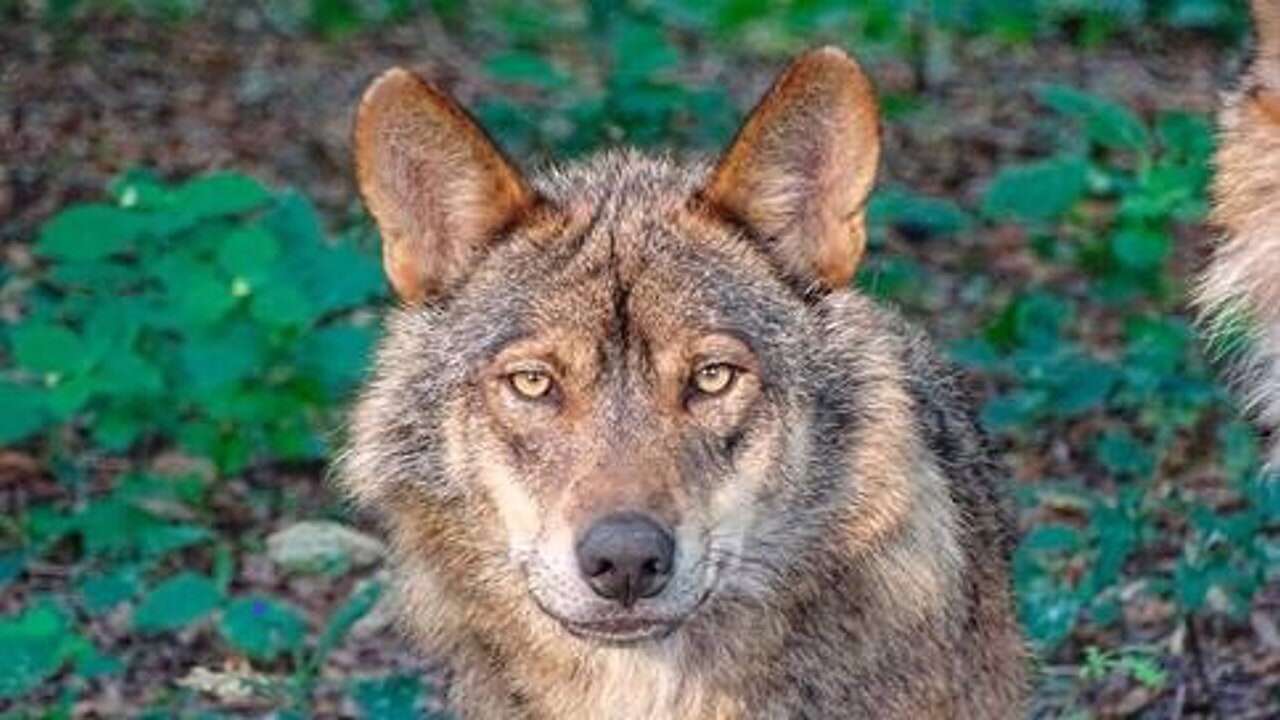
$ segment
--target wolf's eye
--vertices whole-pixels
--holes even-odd
[[[516,393],[528,399],[538,399],[547,395],[552,386],[552,379],[547,373],[535,370],[522,370],[515,372],[508,376],[508,381]]]
[[[700,393],[711,396],[718,395],[724,392],[732,385],[737,373],[735,368],[727,364],[721,363],[716,363],[703,366],[696,371],[692,379],[692,385]]]

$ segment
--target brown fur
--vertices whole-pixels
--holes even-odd
[[[383,231],[446,226],[459,234],[394,235],[388,250],[413,281],[395,283],[406,304],[391,314],[373,375],[352,417],[352,439],[339,476],[350,495],[385,521],[395,551],[405,626],[423,647],[451,667],[450,700],[463,718],[591,719],[884,718],[1002,718],[1023,714],[1027,660],[1013,611],[1007,571],[1013,532],[993,464],[950,374],[920,334],[845,285],[862,251],[862,209],[874,175],[879,143],[870,84],[847,56],[828,48],[801,57],[767,96],[716,168],[617,150],[513,184],[498,150],[456,153],[452,141],[484,137],[436,91],[395,74],[375,83],[358,115],[357,158],[365,198],[393,197],[391,206],[373,209]],[[620,510],[644,512],[672,528],[679,548],[671,581],[661,593],[626,609],[594,596],[572,569],[573,540],[597,517]],[[458,184],[409,186],[374,165],[389,160],[384,134],[360,129],[367,118],[398,128],[402,112],[452,119],[409,142],[415,178],[455,175],[527,200],[497,203],[493,214],[454,213],[444,225],[431,225]],[[708,362],[734,367],[733,384],[715,396],[698,395],[689,378]],[[531,368],[554,379],[554,389],[536,400],[516,395],[509,377]],[[640,637],[609,629],[640,620],[646,629]]]
[[[1280,427],[1280,0],[1252,0],[1257,39],[1254,57],[1236,90],[1226,94],[1219,118],[1221,136],[1216,158],[1213,220],[1222,232],[1211,261],[1198,286],[1196,300],[1208,320],[1210,331],[1218,334],[1236,330],[1243,321],[1251,328],[1250,345],[1235,368],[1247,401],[1268,429]],[[1273,443],[1269,460],[1273,467],[1280,466],[1280,443]]]

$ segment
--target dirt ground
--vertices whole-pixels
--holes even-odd
[[[391,65],[402,64],[438,79],[465,102],[493,89],[476,69],[480,61],[425,19],[336,41],[279,34],[249,13],[228,13],[173,25],[115,18],[56,32],[30,21],[0,23],[0,248],[5,262],[21,269],[32,261],[26,249],[40,223],[69,202],[99,197],[109,178],[126,169],[144,164],[173,179],[216,168],[234,168],[274,184],[296,186],[317,201],[333,227],[341,227],[359,212],[350,172],[348,135],[352,110],[362,87],[374,74]],[[915,190],[973,205],[998,164],[1047,152],[1053,139],[1038,118],[1031,91],[1041,82],[1064,82],[1121,100],[1143,112],[1173,108],[1208,112],[1238,57],[1202,38],[1165,35],[1136,48],[1117,43],[1091,52],[1047,41],[1015,52],[975,44],[960,51],[954,71],[943,80],[922,78],[915,68],[887,60],[872,69],[883,92],[923,92],[928,110],[887,126],[886,177]],[[1129,683],[1103,688],[1084,702],[1102,716],[1280,718],[1280,661],[1280,587],[1265,593],[1250,629],[1209,623],[1191,630],[1169,626],[1166,608],[1142,608],[1150,642],[1176,642],[1192,648],[1165,694],[1155,699]],[[167,692],[173,681],[197,666],[218,667],[224,660],[198,633],[130,649],[119,618],[105,617],[96,629],[101,641],[131,655],[128,673],[100,684],[76,710],[84,716],[119,717]],[[226,533],[276,527],[331,510],[336,502],[324,487],[322,467],[303,467],[280,472],[265,468],[218,489]],[[947,288],[977,262],[1012,284],[1036,278],[1044,267],[1028,260],[1021,237],[995,235],[950,248],[893,236],[888,250],[916,257]],[[329,662],[324,675],[334,688],[347,676],[373,675],[395,668],[432,670],[429,662],[415,658],[387,624],[373,624],[356,633]],[[333,581],[281,577],[264,560],[245,557],[239,564],[238,584],[282,594],[321,618],[329,615],[359,577]],[[18,468],[0,476],[0,508],[11,514],[24,503],[58,496],[63,490],[20,457],[0,466]],[[52,561],[0,600],[0,612],[11,612],[30,594],[60,587],[64,570]],[[295,501],[288,515],[265,516],[252,504],[256,485],[282,486]],[[962,313],[923,313],[921,319],[942,337],[959,337],[972,329],[977,319]],[[729,83],[739,104],[746,106],[775,68],[761,66]],[[1202,230],[1179,246],[1179,267],[1188,273],[1204,255]],[[314,710],[321,715],[349,714],[337,691],[325,693]],[[1024,480],[1044,464],[1040,458],[1012,457],[1010,462]],[[1047,664],[1045,694],[1059,693],[1062,668]]]

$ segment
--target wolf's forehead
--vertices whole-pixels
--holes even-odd
[[[695,159],[680,163],[667,156],[648,155],[635,150],[617,149],[599,153],[584,160],[552,168],[534,177],[534,184],[542,195],[560,206],[590,205],[604,211],[653,207],[668,204],[672,201],[692,196],[704,181],[709,167],[705,162]]]
[[[796,302],[765,260],[734,231],[699,213],[690,202],[705,179],[707,168],[702,163],[679,164],[666,157],[645,155],[628,149],[602,153],[584,161],[548,171],[534,180],[541,195],[568,218],[554,237],[535,244],[522,277],[529,329],[569,328],[597,337],[603,332],[622,340],[642,333],[652,339],[672,338],[714,330],[729,330],[745,336],[769,336],[796,310]]]

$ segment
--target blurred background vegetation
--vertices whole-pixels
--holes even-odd
[[[1019,610],[1040,662],[1037,717],[1280,717],[1280,485],[1259,478],[1257,441],[1219,381],[1184,306],[1185,290],[1203,256],[1214,97],[1238,64],[1248,35],[1243,3],[1227,0],[632,0],[627,2],[404,0],[0,0],[0,668],[0,712],[5,716],[441,716],[436,667],[396,643],[381,596],[381,548],[324,488],[325,464],[387,301],[375,234],[356,201],[347,157],[350,114],[363,83],[390,64],[409,65],[456,93],[514,156],[531,166],[621,142],[680,154],[716,150],[789,54],[829,42],[856,52],[880,86],[888,156],[871,212],[872,248],[858,284],[923,323],[971,374],[983,417],[1011,468],[1024,534],[1015,562]]]

